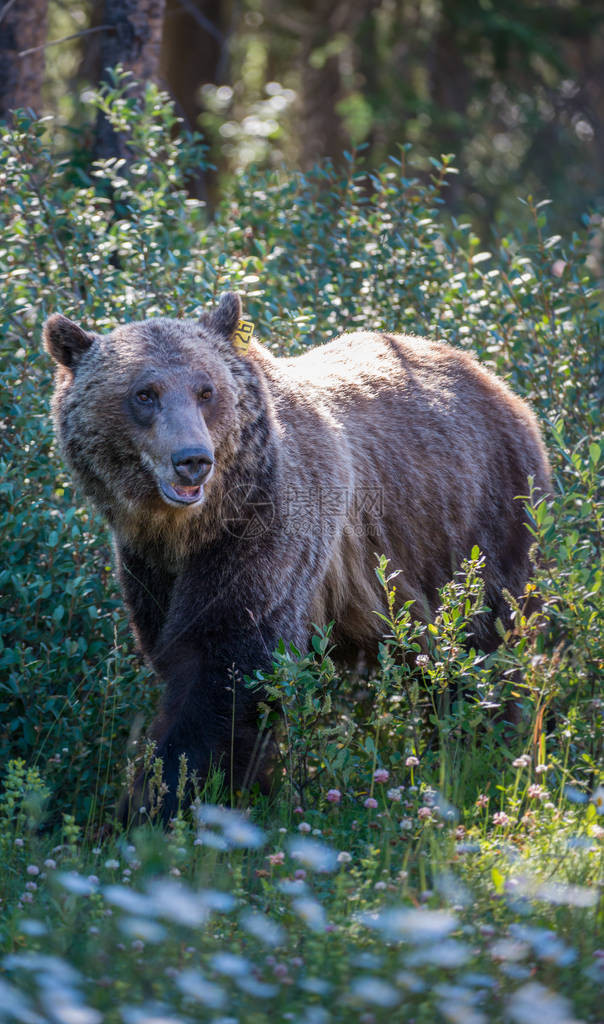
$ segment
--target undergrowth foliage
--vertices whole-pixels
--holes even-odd
[[[85,173],[53,150],[52,123],[19,114],[0,136],[0,375],[0,520],[5,545],[1,572],[0,756],[6,768],[0,804],[2,931],[10,984],[0,977],[0,1018],[135,1022],[152,1019],[260,1021],[267,999],[278,1019],[312,1023],[386,1020],[402,1000],[414,1021],[533,1021],[546,1003],[552,1022],[580,1018],[594,1021],[603,958],[592,960],[603,913],[596,883],[604,832],[596,820],[602,805],[602,504],[597,490],[601,451],[597,388],[601,364],[602,305],[586,268],[587,232],[565,239],[548,235],[546,203],[524,200],[515,231],[482,244],[468,224],[448,219],[442,204],[452,158],[434,160],[431,178],[417,178],[406,146],[383,169],[369,170],[350,153],[344,175],[326,164],[306,174],[244,174],[212,219],[185,191],[187,176],[205,160],[201,140],[174,133],[175,116],[167,98],[152,86],[137,100],[120,73],[90,106],[91,121],[100,106],[127,140],[128,161],[98,161]],[[388,598],[377,672],[344,673],[334,667],[330,624],[319,624],[309,653],[280,645],[270,677],[250,679],[272,698],[264,713],[279,734],[281,787],[272,805],[256,804],[255,819],[214,805],[239,799],[222,791],[219,773],[199,793],[193,824],[180,812],[167,838],[153,828],[162,795],[159,768],[140,741],[157,699],[157,682],[135,653],[113,576],[110,540],[103,524],[77,494],[56,450],[50,419],[51,365],[41,346],[41,323],[54,310],[101,332],[123,321],[155,316],[195,316],[225,288],[240,290],[259,338],[276,353],[298,353],[347,329],[368,326],[435,337],[473,352],[534,404],[553,465],[554,494],[547,502],[525,494],[534,541],[535,573],[523,596],[509,598],[515,618],[498,651],[487,657],[472,644],[472,620],[482,610],[481,552],[475,550],[443,591],[437,620],[426,628],[396,598],[397,566],[376,557],[376,572]],[[138,750],[156,781],[154,804],[133,840],[109,834],[116,799],[131,779]]]

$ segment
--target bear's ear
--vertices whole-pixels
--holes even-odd
[[[234,292],[226,292],[221,297],[217,308],[209,314],[207,314],[201,319],[205,324],[213,330],[231,340],[236,332],[242,311],[242,305],[240,296]]]
[[[57,363],[74,370],[83,353],[89,349],[95,340],[94,335],[88,333],[66,317],[58,313],[50,316],[45,323],[43,333],[45,348],[51,356]]]

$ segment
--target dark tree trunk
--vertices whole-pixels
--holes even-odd
[[[227,71],[227,37],[230,25],[230,0],[166,0],[166,7],[161,52],[161,71],[162,79],[176,105],[177,111],[191,130],[199,129],[199,118],[202,111],[201,89],[204,84],[222,82]],[[195,179],[190,181],[188,186],[191,194],[207,200],[208,184],[201,169]]]
[[[10,110],[18,108],[30,108],[39,113],[46,55],[42,48],[35,52],[19,56],[21,52],[44,46],[46,42],[47,14],[47,0],[0,0],[0,118],[6,118]]]
[[[334,38],[336,24],[341,25],[343,4],[323,0],[306,0],[302,7],[307,19],[302,39],[301,114],[301,136],[302,142],[301,161],[303,166],[310,167],[319,159],[329,156],[336,158],[345,147],[342,123],[336,108],[341,96],[340,54],[329,53],[328,42]],[[353,5],[343,5],[351,10]]]
[[[106,32],[102,33],[101,60],[101,80],[107,80],[108,70],[119,64],[131,72],[143,88],[147,81],[159,79],[160,55],[165,0],[105,0],[103,22],[107,27]],[[100,115],[97,126],[96,157],[124,156],[122,142],[104,117]]]
[[[228,28],[228,18],[224,12],[230,5],[221,0],[166,0],[164,27],[161,51],[161,75],[189,128],[196,129],[202,108],[200,92],[204,83],[217,83],[224,74],[226,55],[226,35]]]
[[[431,42],[431,56],[426,65],[429,76],[431,100],[438,115],[438,139],[439,153],[453,153],[462,159],[466,132],[468,108],[475,86],[456,19],[455,6],[451,17],[448,8],[449,4],[444,4],[441,13],[441,22]],[[447,204],[452,206],[460,200],[462,193],[462,183],[456,176],[447,178],[448,187],[444,193]]]
[[[355,49],[364,43],[356,38],[359,26],[378,4],[378,0],[358,0],[354,4],[343,0],[335,3],[331,0],[305,0],[299,13],[303,13],[306,24],[302,37],[302,110],[301,115],[303,148],[301,159],[303,166],[310,166],[323,157],[340,158],[342,151],[351,144],[337,109],[338,103],[347,96],[342,65],[356,63]],[[332,43],[339,38],[348,40],[346,49],[334,51]]]

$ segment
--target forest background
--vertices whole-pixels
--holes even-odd
[[[587,216],[598,227],[604,194],[604,10],[598,0],[357,0],[299,0],[69,0],[11,0],[0,7],[0,118],[16,105],[59,116],[52,130],[64,132],[64,147],[75,165],[86,169],[91,155],[108,156],[117,145],[116,137],[86,119],[86,98],[107,73],[103,69],[121,63],[143,82],[153,79],[172,96],[185,127],[203,133],[211,167],[191,176],[189,190],[214,208],[232,180],[250,166],[308,169],[325,157],[341,163],[344,151],[364,146],[367,166],[378,166],[403,143],[412,143],[416,164],[428,169],[430,158],[454,152],[459,175],[450,179],[445,201],[454,214],[468,214],[480,235],[515,216],[518,195],[552,199],[553,228],[572,231]],[[596,231],[594,260],[599,263],[599,235]]]

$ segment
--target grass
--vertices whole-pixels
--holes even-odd
[[[191,823],[179,817],[168,834],[149,823],[127,835],[112,835],[92,846],[69,815],[55,834],[39,834],[33,797],[25,809],[16,798],[9,818],[5,796],[2,830],[4,966],[2,1014],[21,1020],[179,1020],[385,1021],[394,1013],[408,1021],[533,1021],[546,1009],[553,1021],[598,1020],[603,969],[600,878],[604,832],[594,802],[573,804],[551,782],[552,771],[534,771],[528,758],[520,758],[490,797],[480,795],[473,805],[456,809],[423,779],[423,765],[410,763],[394,773],[382,768],[366,775],[361,791],[317,790],[314,806],[293,808],[283,792],[271,804],[258,798],[251,814],[201,802]],[[27,791],[14,764],[8,792]]]

